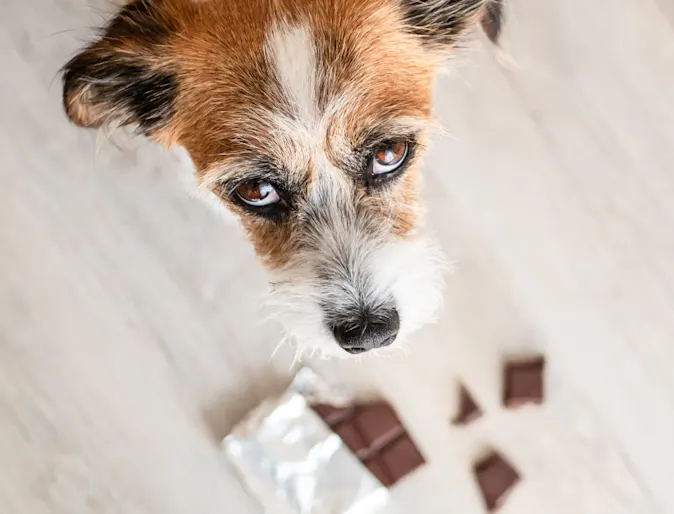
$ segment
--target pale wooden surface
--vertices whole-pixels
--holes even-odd
[[[526,477],[503,511],[507,514],[674,513],[674,237],[674,9],[670,0],[513,0],[504,45],[517,65],[503,66],[479,41],[461,56],[454,73],[439,82],[438,113],[454,137],[437,141],[428,159],[426,189],[431,207],[431,225],[458,266],[449,281],[448,300],[441,323],[422,332],[408,357],[352,363],[321,363],[322,370],[363,390],[385,395],[395,403],[431,463],[393,492],[401,512],[478,514],[481,510],[467,464],[486,444],[501,447]],[[279,337],[275,327],[261,323],[256,307],[265,285],[241,236],[185,193],[176,159],[148,145],[122,151],[105,142],[96,156],[96,137],[68,126],[61,112],[55,72],[102,16],[85,0],[7,0],[0,18],[0,445],[0,512],[10,514],[200,514],[260,512],[219,455],[218,440],[246,410],[287,383],[288,352],[268,358]],[[508,414],[499,410],[498,360],[506,353],[543,350],[549,357],[549,401],[543,409]],[[457,376],[468,383],[488,415],[470,430],[449,429]]]

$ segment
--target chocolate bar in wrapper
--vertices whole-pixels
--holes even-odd
[[[344,392],[332,388],[312,371],[305,368],[299,372],[289,390],[279,398],[265,402],[255,410],[226,437],[223,444],[226,453],[251,491],[260,501],[269,513],[278,514],[373,514],[381,511],[388,503],[388,491],[370,472],[311,408],[309,404],[324,403],[337,406],[347,404],[350,399]]]

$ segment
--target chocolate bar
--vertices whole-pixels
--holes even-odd
[[[490,512],[494,511],[501,507],[510,493],[520,480],[519,474],[502,456],[495,452],[491,452],[490,454],[476,464],[474,468],[474,472],[484,500],[485,505]]]
[[[330,385],[310,369],[304,367],[298,373],[289,388],[278,397],[268,398],[237,424],[223,442],[224,451],[240,475],[251,494],[261,505],[260,512],[289,513],[339,513],[350,514],[379,512],[389,504],[389,491],[335,435],[334,431],[322,421],[321,417],[346,429],[351,418],[355,413],[355,408],[335,409],[329,405],[349,405],[352,397],[342,388]],[[384,477],[400,472],[381,456]],[[326,404],[319,418],[311,405],[316,403]],[[401,452],[405,448],[394,447],[392,453]],[[356,443],[361,436],[359,432],[354,432]],[[370,458],[370,469],[378,460]]]
[[[541,404],[544,399],[544,377],[545,361],[543,357],[538,357],[525,360],[512,360],[506,363],[504,375],[503,403],[506,407],[515,408],[531,403],[536,404]]]
[[[426,462],[400,421],[392,407],[384,402],[380,402],[338,408],[325,404],[316,404],[311,407],[342,440],[345,444],[384,486],[390,487]]]
[[[466,425],[471,423],[481,417],[483,413],[472,397],[467,389],[462,385],[459,392],[460,395],[459,400],[459,411],[452,421],[456,425]]]

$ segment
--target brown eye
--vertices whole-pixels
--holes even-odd
[[[388,142],[376,148],[373,158],[372,171],[373,175],[381,175],[390,173],[396,170],[406,161],[409,151],[409,145],[404,142]]]
[[[251,206],[258,207],[268,206],[279,202],[281,198],[278,192],[269,182],[259,181],[249,181],[241,184],[235,189],[236,194],[242,201]]]

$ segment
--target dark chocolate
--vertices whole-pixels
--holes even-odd
[[[369,453],[369,445],[362,435],[355,424],[348,421],[346,421],[332,428],[340,437],[345,445],[360,458],[365,458]]]
[[[382,401],[373,403],[338,409],[324,404],[312,405],[313,409],[342,440],[346,447],[350,449],[383,485],[390,487],[420,466],[425,462],[423,458],[390,405]]]
[[[405,434],[384,448],[377,458],[381,465],[387,472],[390,483],[393,484],[397,482],[414,470],[423,465],[425,461],[409,435]]]
[[[385,446],[395,439],[402,435],[405,431],[395,412],[390,405],[384,403],[378,402],[359,409],[355,418],[358,427],[363,436],[369,443],[370,448],[374,451]]]
[[[500,508],[504,503],[511,492],[520,480],[520,475],[500,454],[493,452],[477,463],[474,468],[475,476],[483,497],[486,508],[491,512]]]
[[[537,404],[541,404],[544,399],[544,379],[545,361],[543,357],[538,357],[530,359],[506,362],[504,377],[503,404],[510,408],[516,408],[530,403]]]
[[[371,460],[363,462],[365,465],[372,474],[386,487],[390,487],[393,485],[393,481],[391,480],[389,471],[377,460]]]
[[[459,394],[460,394],[459,401],[459,411],[452,421],[456,425],[466,425],[471,423],[481,417],[483,413],[479,406],[476,403],[466,388],[461,384]]]

